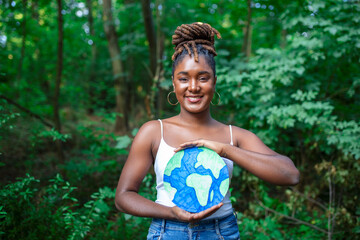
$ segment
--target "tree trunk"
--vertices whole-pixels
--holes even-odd
[[[108,49],[110,54],[114,81],[114,85],[116,93],[116,113],[117,113],[114,131],[117,132],[125,132],[128,128],[128,116],[126,110],[125,95],[126,97],[126,84],[125,79],[123,75],[123,68],[120,56],[120,49],[118,43],[118,38],[116,32],[112,15],[111,4],[111,0],[103,0],[103,20],[104,28],[108,43]]]
[[[62,74],[63,60],[63,17],[61,12],[62,10],[62,0],[57,0],[58,10],[58,39],[57,60],[57,69],[55,87],[54,98],[53,102],[54,116],[55,130],[61,133],[61,125],[59,111],[59,105],[60,87]],[[63,165],[64,161],[64,155],[62,146],[62,142],[60,140],[56,140],[56,144],[58,155],[59,160]]]
[[[155,27],[153,22],[152,11],[150,7],[150,0],[141,0],[143,18],[146,35],[148,41],[150,65],[150,69],[149,80],[146,88],[147,94],[145,98],[145,107],[147,114],[150,119],[154,117],[153,110],[154,112],[154,97],[153,93],[154,79],[156,74],[157,62],[157,49],[156,38]]]
[[[92,0],[86,0],[86,5],[89,13],[88,15],[88,19],[90,32],[90,36],[92,41],[91,50],[91,62],[89,72],[89,79],[87,83],[88,101],[89,106],[88,104],[87,110],[88,114],[93,114],[94,110],[95,100],[94,98],[95,94],[94,84],[96,76],[96,71],[95,73],[96,65],[97,53],[97,49],[95,41],[95,32],[94,28],[93,19]]]
[[[152,12],[150,6],[150,0],[141,0],[142,10],[146,35],[149,45],[148,44],[149,49],[150,65],[151,74],[152,74],[151,78],[153,78],[155,74],[157,63],[157,58],[156,54],[157,50],[156,41],[155,27],[153,21]],[[150,83],[150,87],[151,85],[153,83]]]
[[[128,112],[130,118],[130,114],[133,113],[133,106],[135,106],[135,94],[136,96],[135,88],[133,83],[134,79],[134,54],[130,52],[127,54],[127,58],[125,66],[126,70],[126,84],[127,88],[126,97],[128,103],[126,107],[126,111]],[[125,0],[124,3],[127,7],[131,8],[135,1],[136,0]],[[127,32],[131,33],[135,31],[134,26],[133,24],[129,24],[127,27]],[[130,45],[134,45],[134,39],[130,38],[127,43]],[[132,23],[133,21],[133,17],[132,15],[128,15],[128,21]]]
[[[152,91],[154,95],[157,93],[157,116],[155,117],[159,118],[162,110],[163,108],[163,101],[162,92],[163,92],[160,87],[160,83],[163,78],[164,80],[164,74],[162,61],[161,60],[163,56],[164,48],[164,40],[165,40],[163,32],[161,30],[161,24],[162,20],[163,12],[165,12],[164,7],[163,0],[157,0],[156,3],[156,23],[157,27],[156,36],[157,41],[156,48],[156,70],[154,80],[154,86]],[[163,7],[159,8],[160,4]],[[157,88],[157,91],[153,90]],[[155,101],[155,97],[153,97],[154,99]]]
[[[126,98],[128,101],[128,103],[126,107],[126,112],[130,115],[133,111],[133,106],[135,106],[135,99],[134,97],[136,93],[135,92],[134,84],[132,82],[134,78],[134,57],[130,52],[127,57],[127,65],[126,70],[127,68],[127,74],[126,85],[127,87]]]
[[[27,8],[26,6],[27,2],[26,0],[22,0],[23,9],[23,13],[22,30],[22,42],[21,53],[19,61],[17,74],[16,79],[16,81],[20,87],[20,82],[22,77],[23,61],[25,57],[26,38],[27,34],[26,28],[27,12]]]
[[[146,108],[149,118],[153,118],[155,110],[154,104],[157,103],[157,110],[155,114],[159,117],[163,104],[161,96],[162,96],[162,92],[159,87],[160,81],[163,77],[163,67],[161,61],[164,49],[164,37],[161,31],[161,22],[163,14],[160,13],[164,11],[163,0],[157,0],[155,6],[156,4],[156,31],[154,26],[152,14],[149,0],[142,0],[142,9],[147,39],[149,43],[150,68],[151,74],[151,81],[149,81],[148,95],[145,99]],[[158,8],[161,4],[162,8]]]
[[[244,32],[244,37],[243,42],[242,51],[248,60],[251,54],[251,45],[252,27],[251,25],[252,19],[251,0],[247,0],[247,10],[248,12],[246,26]]]

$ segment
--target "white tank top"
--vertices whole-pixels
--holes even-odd
[[[161,139],[156,156],[154,166],[156,177],[157,200],[155,202],[165,206],[171,207],[175,206],[168,196],[167,192],[165,191],[163,181],[163,177],[166,166],[168,162],[175,153],[174,148],[170,146],[164,141],[163,132],[163,125],[161,120],[159,120],[161,127]],[[229,215],[233,212],[231,203],[230,198],[230,192],[228,191],[223,200],[223,206],[219,209],[213,214],[205,219],[220,218]],[[229,159],[222,157],[227,166],[229,174],[230,181],[231,181],[233,168],[233,162]],[[232,132],[231,124],[229,127],[231,141],[230,144],[233,145]]]

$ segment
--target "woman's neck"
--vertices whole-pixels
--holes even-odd
[[[180,114],[178,115],[180,120],[184,122],[191,123],[192,127],[193,126],[207,125],[210,124],[213,120],[211,116],[210,111],[209,109],[203,112],[199,113],[191,113],[181,109]]]

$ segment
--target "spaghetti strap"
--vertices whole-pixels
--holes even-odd
[[[233,126],[229,125],[230,134],[231,140],[230,144],[233,145],[233,140],[232,131],[232,127]]]
[[[163,127],[162,120],[160,119],[157,120],[160,122],[161,128],[161,139],[163,139]]]

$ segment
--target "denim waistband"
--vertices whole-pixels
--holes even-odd
[[[207,220],[202,220],[198,222],[191,223],[172,220],[154,218],[152,222],[152,225],[160,227],[163,229],[183,230],[189,228],[194,230],[198,230],[215,229],[226,227],[226,226],[231,224],[234,220],[236,223],[236,218],[234,214],[235,213],[232,213],[228,215],[220,218],[216,218]]]

